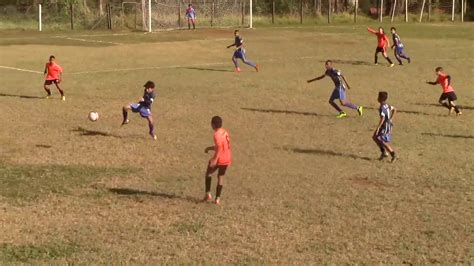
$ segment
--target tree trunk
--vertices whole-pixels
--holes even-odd
[[[103,0],[99,0],[99,16],[103,16],[104,13],[103,8]]]

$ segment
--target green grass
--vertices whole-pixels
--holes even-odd
[[[59,243],[50,244],[34,245],[32,244],[24,245],[0,244],[0,261],[4,261],[12,263],[16,262],[20,262],[24,263],[34,261],[52,261],[63,258],[71,256],[75,253],[80,251],[80,247],[71,244]]]

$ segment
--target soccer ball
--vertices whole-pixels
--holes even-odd
[[[90,121],[94,122],[98,120],[99,118],[99,114],[97,112],[93,111],[89,113],[88,117]]]

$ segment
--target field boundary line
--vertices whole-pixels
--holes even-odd
[[[43,72],[33,70],[18,68],[6,66],[1,66],[0,64],[0,68],[6,69],[19,71],[24,72],[28,72],[32,73],[43,74]]]
[[[123,43],[113,42],[106,41],[94,40],[83,39],[79,38],[65,37],[57,37],[55,38],[60,38],[70,40],[86,42],[97,43],[102,43],[118,45],[124,45]]]

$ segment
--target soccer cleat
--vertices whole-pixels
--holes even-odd
[[[363,106],[359,106],[357,109],[357,111],[360,117],[361,116],[363,115]]]
[[[50,99],[52,95],[50,94],[49,94],[44,98],[46,99]]]
[[[375,66],[380,65],[378,63],[374,63]]]
[[[127,124],[131,121],[129,119],[125,119],[125,121],[124,119],[121,125],[122,126]]]
[[[411,59],[409,58],[407,59],[408,63],[411,63]]]
[[[394,65],[393,63],[391,64],[390,64],[389,68],[390,66],[390,68],[395,66]]]
[[[221,205],[220,200],[220,198],[216,197],[218,198],[216,198],[214,203],[219,206]]]
[[[61,96],[61,100],[64,101],[66,101],[66,97],[65,96]]]
[[[259,65],[257,64],[255,68],[257,73],[258,71],[259,73]]]
[[[399,63],[400,66],[403,66],[403,63]]]
[[[386,151],[382,153],[381,154],[379,158],[380,162],[381,161],[388,157],[389,155]]]
[[[456,112],[456,116],[461,116],[462,114],[462,112],[460,110],[457,114]]]
[[[343,118],[347,117],[347,114],[344,112],[342,112],[335,117],[337,118]]]
[[[202,201],[205,202],[211,202],[212,200],[212,195],[210,193],[206,193],[206,194]]]
[[[238,73],[242,72],[241,71],[241,70],[238,66],[236,69],[235,67],[235,72]]]
[[[398,159],[398,157],[395,153],[394,156],[393,154],[390,162],[393,163]]]
[[[157,136],[153,134],[151,134],[151,137],[154,139],[152,140],[157,140]]]

